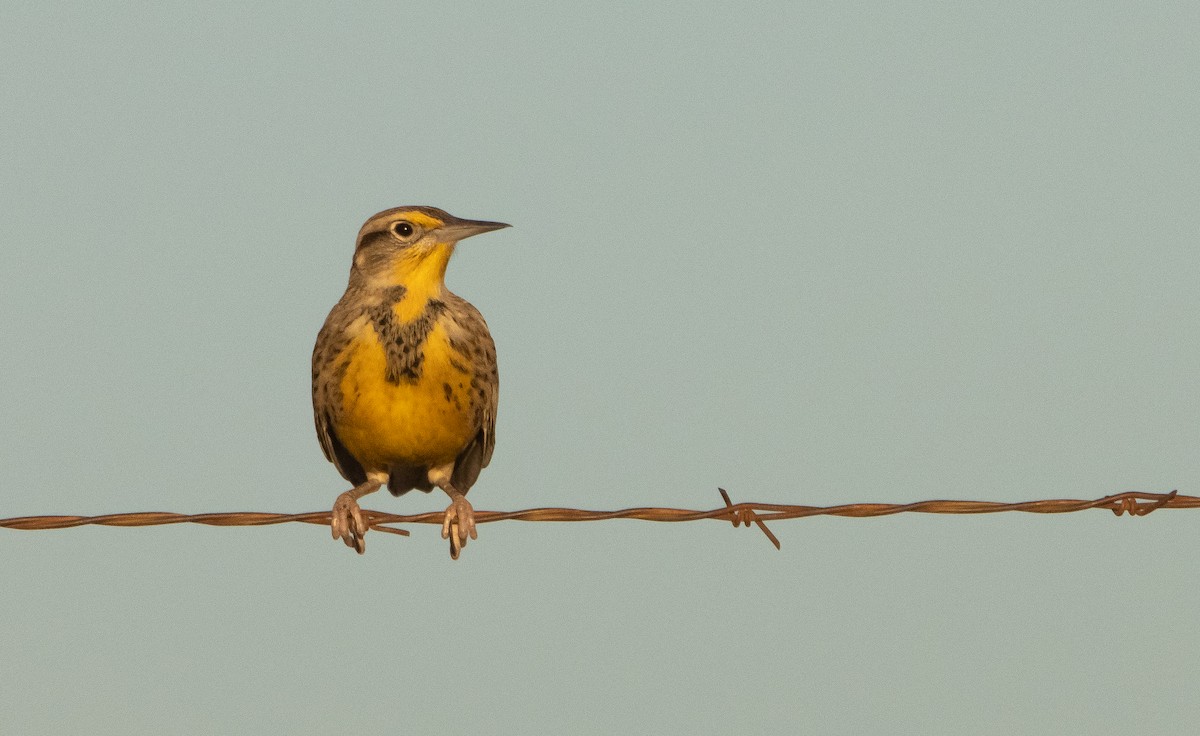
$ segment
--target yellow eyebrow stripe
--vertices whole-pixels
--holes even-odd
[[[443,226],[444,224],[441,220],[421,212],[417,211],[412,211],[399,214],[400,216],[419,226],[427,230],[435,229]]]

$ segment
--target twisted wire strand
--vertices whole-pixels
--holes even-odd
[[[836,516],[856,518],[878,517],[902,513],[975,514],[1018,512],[1048,514],[1077,512],[1092,509],[1107,509],[1118,515],[1143,516],[1160,508],[1181,509],[1200,508],[1200,497],[1180,495],[1176,489],[1167,493],[1123,492],[1092,500],[1048,499],[1011,503],[959,500],[929,500],[905,504],[859,503],[830,506],[816,506],[751,502],[733,503],[724,488],[719,490],[725,505],[711,510],[694,510],[658,507],[640,507],[609,511],[551,507],[502,512],[476,510],[474,516],[476,524],[509,520],[533,522],[571,522],[634,519],[657,522],[686,522],[709,519],[731,522],[735,527],[756,525],[778,550],[780,542],[766,526],[766,522],[817,516]],[[63,529],[87,525],[130,527],[190,523],[218,526],[262,526],[295,522],[322,525],[330,525],[331,511],[294,514],[247,512],[188,514],[161,512],[118,513],[95,516],[43,515],[0,519],[0,528],[27,530]],[[395,524],[443,524],[443,511],[401,515],[363,509],[363,514],[372,530],[408,536],[408,531],[389,526]]]

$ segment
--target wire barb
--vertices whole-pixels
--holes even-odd
[[[777,550],[781,550],[781,544],[777,537],[770,531],[762,520],[756,515],[752,506],[736,505],[732,504],[730,497],[725,489],[717,488],[730,513],[730,520],[735,528],[744,524],[748,529],[753,522],[767,537]]]
[[[1173,490],[1166,494],[1140,494],[1131,492],[1117,496],[1111,506],[1111,510],[1117,516],[1127,513],[1131,516],[1144,516],[1167,505],[1178,496],[1178,490]]]

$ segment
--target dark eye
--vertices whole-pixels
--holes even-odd
[[[392,230],[399,238],[407,238],[414,234],[414,227],[409,222],[401,221],[396,223],[392,226]]]

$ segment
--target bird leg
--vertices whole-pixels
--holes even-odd
[[[338,496],[333,507],[331,519],[331,530],[333,539],[341,539],[346,545],[355,549],[361,555],[365,550],[365,535],[368,529],[358,503],[358,499],[378,490],[386,480],[371,474],[365,482]]]
[[[451,502],[445,512],[442,528],[442,538],[450,540],[450,554],[453,559],[458,559],[460,551],[467,543],[468,538],[477,540],[477,534],[474,519],[473,508],[464,495],[448,483],[443,486],[443,490],[450,496]]]

